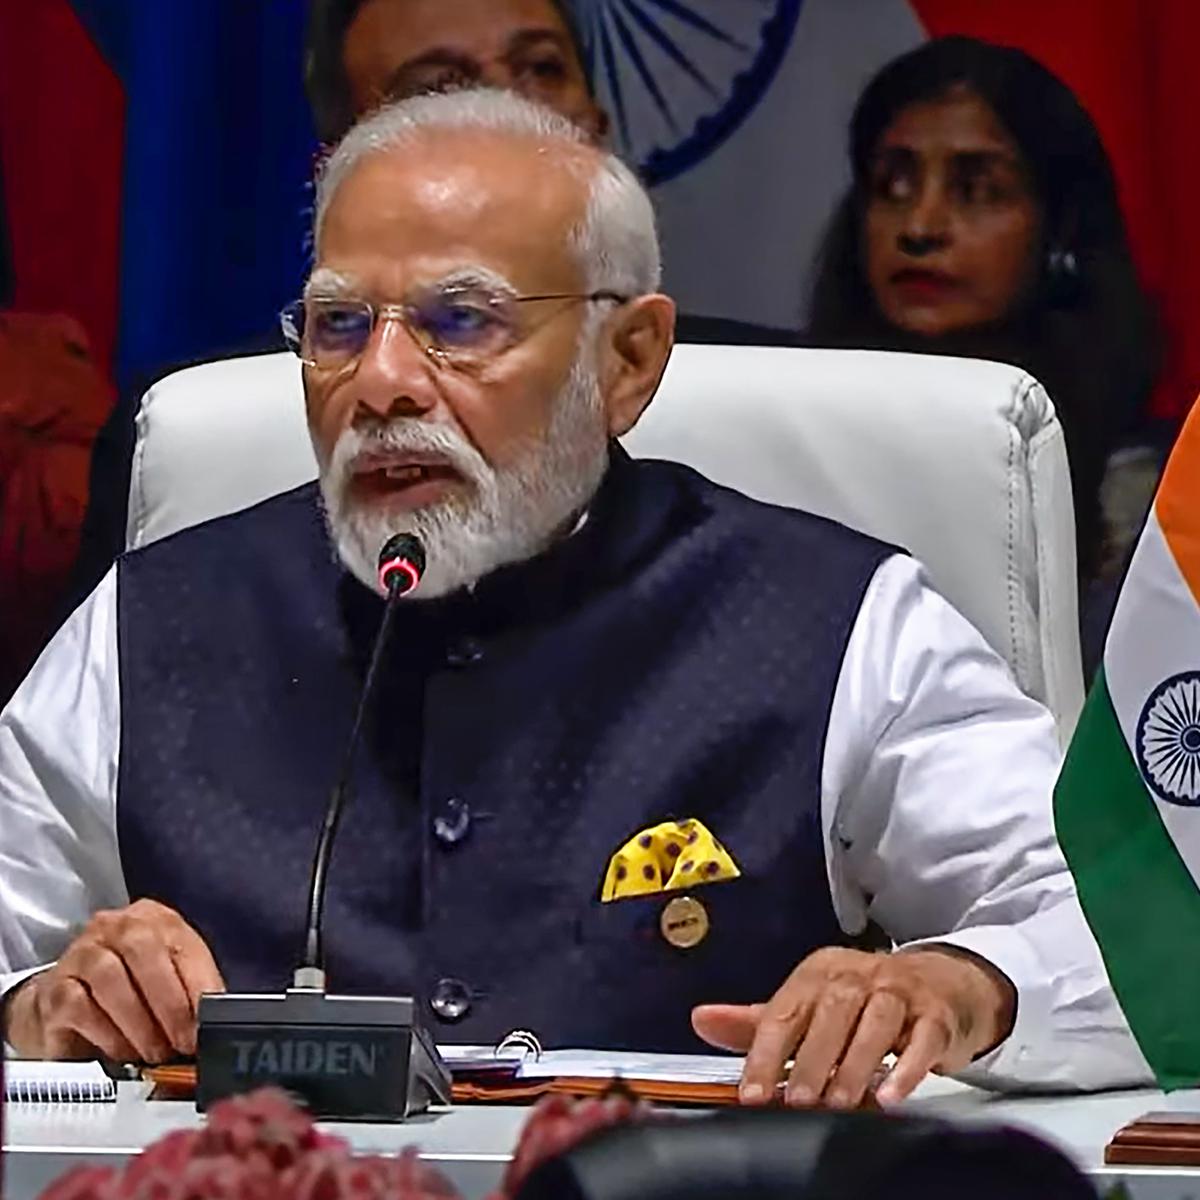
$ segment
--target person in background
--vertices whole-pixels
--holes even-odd
[[[383,103],[421,93],[480,86],[511,90],[561,113],[598,142],[607,132],[608,118],[595,101],[584,65],[580,32],[565,0],[315,0],[310,5],[305,70],[305,84],[318,137],[325,146],[337,144],[357,118]]]
[[[835,215],[819,256],[808,334],[813,344],[942,353],[1007,361],[1028,370],[1047,387],[1064,428],[1073,483],[1080,578],[1084,588],[1085,659],[1095,661],[1116,576],[1149,502],[1157,472],[1135,464],[1123,473],[1109,466],[1116,448],[1141,419],[1157,373],[1157,324],[1136,278],[1109,160],[1091,119],[1066,85],[1024,52],[960,36],[932,41],[886,65],[867,86],[856,107],[850,127],[851,188]]]

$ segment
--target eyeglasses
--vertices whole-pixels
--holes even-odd
[[[291,303],[280,312],[280,324],[287,345],[307,365],[323,370],[343,369],[357,363],[380,322],[399,319],[418,346],[439,365],[469,370],[505,354],[571,303],[608,301],[621,304],[629,298],[611,290],[600,290],[589,293],[559,293],[539,295],[511,295],[476,286],[446,286],[419,290],[403,303],[379,305],[360,298],[312,296]],[[527,306],[550,301],[564,302],[563,308],[549,314],[543,321],[531,323],[523,316]]]

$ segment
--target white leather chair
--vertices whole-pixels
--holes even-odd
[[[934,582],[1009,663],[1020,686],[1052,709],[1065,745],[1082,705],[1072,498],[1062,432],[1045,391],[1018,368],[989,362],[879,352],[683,345],[676,347],[659,393],[625,445],[634,456],[672,458],[761,500],[820,513],[906,548],[926,564]],[[299,363],[287,353],[215,362],[177,372],[154,385],[141,400],[126,540],[132,549],[209,518],[232,512],[314,478],[315,466],[304,419]]]

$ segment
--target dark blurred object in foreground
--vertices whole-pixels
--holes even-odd
[[[934,1119],[881,1114],[742,1110],[702,1118],[625,1125],[604,1131],[531,1172],[515,1200],[808,1200],[894,1200],[899,1197],[927,1200],[1009,1200],[1096,1200],[1091,1185],[1062,1154],[1031,1136],[1015,1130],[958,1128]]]

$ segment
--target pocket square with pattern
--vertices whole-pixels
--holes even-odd
[[[664,822],[640,832],[623,845],[610,860],[603,883],[601,895],[602,902],[675,890],[737,878],[741,873],[733,859],[701,821],[689,820]]]

